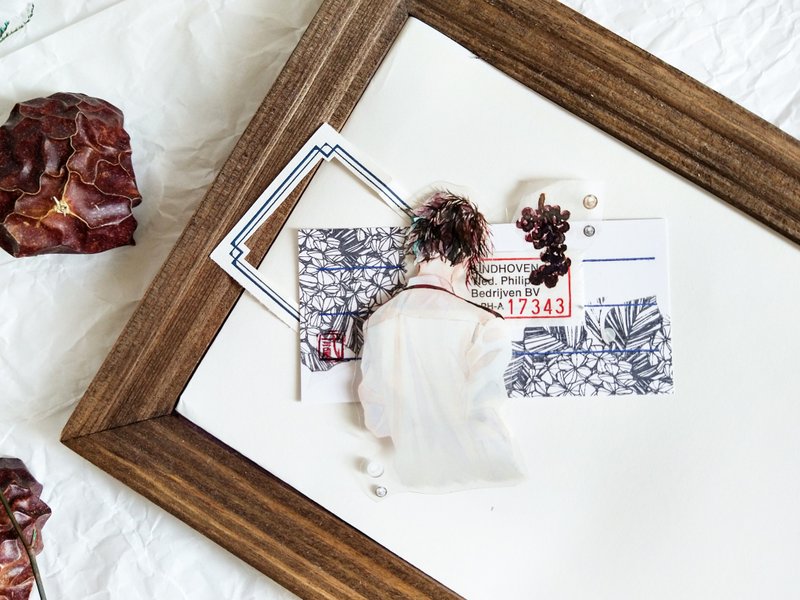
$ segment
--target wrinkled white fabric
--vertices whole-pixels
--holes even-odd
[[[522,468],[510,434],[500,415],[501,405],[506,398],[502,374],[510,357],[510,346],[503,319],[454,295],[450,283],[436,276],[425,275],[409,279],[408,286],[431,285],[444,289],[407,289],[379,308],[365,323],[359,398],[364,408],[366,426],[378,437],[390,436],[394,446],[394,464],[399,480],[411,489],[422,491],[451,491],[464,488],[513,483],[522,477]]]
[[[48,597],[87,600],[286,600],[297,597],[59,443],[59,435],[77,399],[81,397],[140,298],[177,239],[311,19],[321,0],[167,0],[157,3],[144,0],[35,0],[35,14],[26,27],[0,43],[0,123],[4,122],[16,102],[61,91],[81,92],[104,98],[123,110],[133,149],[133,162],[143,202],[134,212],[139,223],[135,245],[95,255],[48,255],[16,260],[0,250],[0,455],[21,458],[44,487],[42,498],[54,511],[43,531],[44,550],[38,559]],[[0,1],[0,22],[25,8],[26,0]]]

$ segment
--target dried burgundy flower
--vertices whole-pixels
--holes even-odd
[[[0,458],[0,492],[11,511],[33,556],[43,551],[42,528],[50,516],[51,510],[40,498],[43,486],[36,481],[21,460],[12,458]],[[4,507],[0,505],[0,598],[11,600],[28,600],[34,581],[34,569],[26,549]]]
[[[540,255],[543,264],[535,268],[530,275],[530,281],[534,286],[543,284],[549,288],[555,287],[560,277],[566,275],[571,265],[571,259],[565,256],[567,247],[565,243],[566,233],[570,227],[568,220],[571,213],[567,210],[562,211],[558,205],[545,205],[545,193],[539,195],[538,206],[535,211],[529,207],[523,208],[521,217],[516,221],[516,227],[526,232],[525,241],[532,242],[535,249],[544,249]]]
[[[120,110],[103,100],[76,93],[58,93],[46,98],[38,98],[17,104],[5,124],[0,127],[0,246],[16,257],[48,253],[96,253],[120,246],[134,244],[133,234],[137,224],[131,210],[142,200],[137,188],[131,161],[130,139],[123,127],[123,116]]]

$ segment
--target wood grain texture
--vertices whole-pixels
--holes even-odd
[[[325,121],[338,128],[343,125],[408,15],[402,2],[379,0],[330,0],[320,9],[200,206],[123,331],[63,432],[63,437],[70,438],[170,413],[188,379],[241,292],[241,287],[206,257],[313,132]],[[248,259],[259,262],[272,240],[259,244]],[[291,205],[281,209],[287,216]]]
[[[326,0],[95,378],[62,434],[65,444],[301,596],[308,598],[452,598],[454,594],[173,412],[181,391],[241,293],[239,286],[206,257],[313,131],[325,120],[341,129],[409,14],[418,17],[517,80],[706,189],[795,242],[800,242],[800,143],[766,122],[553,0]],[[251,242],[251,260],[259,262],[303,192],[309,177]]]
[[[794,241],[800,243],[800,142],[693,79],[554,0],[513,0],[477,2],[470,0],[421,0],[409,2],[411,14],[430,24],[521,83],[614,136]]]
[[[67,445],[103,468],[112,472],[125,483],[289,589],[302,597],[328,600],[392,598],[455,598],[459,597],[276,478],[178,415],[169,415],[69,440]]]

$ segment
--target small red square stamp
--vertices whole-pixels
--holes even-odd
[[[317,344],[317,350],[321,359],[326,360],[341,360],[344,356],[344,351],[345,335],[343,331],[337,330],[330,330],[321,333],[318,337]]]

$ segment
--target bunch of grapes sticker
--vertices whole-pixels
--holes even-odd
[[[541,193],[538,200],[538,205],[536,211],[529,207],[523,208],[521,217],[516,222],[516,227],[525,231],[525,240],[532,243],[535,249],[544,249],[540,255],[542,264],[532,270],[529,277],[530,283],[537,286],[543,284],[548,288],[555,288],[560,278],[568,273],[572,260],[566,256],[566,233],[570,227],[568,221],[571,213],[567,210],[561,210],[560,206],[545,204],[545,194]]]

